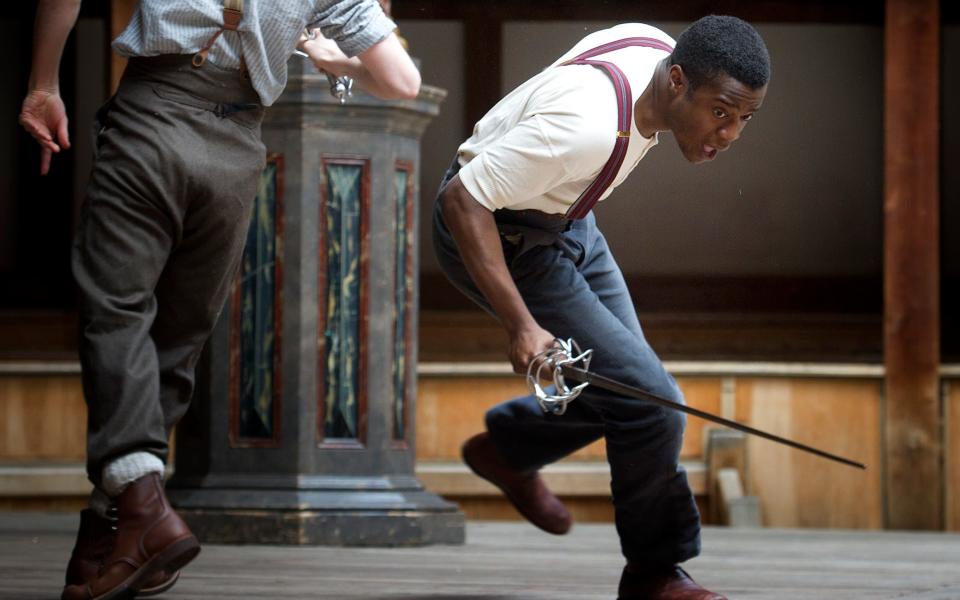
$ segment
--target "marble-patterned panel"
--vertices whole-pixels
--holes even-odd
[[[277,288],[278,210],[278,162],[274,160],[268,163],[262,174],[242,261],[239,283],[239,322],[237,378],[238,392],[235,430],[239,438],[253,440],[274,438],[274,407],[275,373]]]
[[[324,332],[325,408],[324,438],[353,439],[360,437],[358,429],[359,412],[360,311],[362,239],[361,224],[362,186],[364,165],[360,164],[327,162],[326,167],[327,195],[325,222],[326,226],[326,327]]]
[[[394,325],[394,350],[393,373],[394,394],[393,413],[393,438],[402,441],[406,436],[406,401],[408,358],[407,354],[408,300],[413,284],[413,274],[408,264],[411,257],[410,238],[410,225],[408,221],[408,195],[411,172],[406,168],[399,167],[394,172],[396,246],[395,250]]]

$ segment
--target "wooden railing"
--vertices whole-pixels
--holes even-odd
[[[690,404],[869,464],[864,473],[755,438],[747,438],[742,484],[744,495],[757,497],[765,526],[880,528],[884,525],[881,481],[883,368],[878,365],[737,362],[667,362]],[[80,506],[89,488],[83,470],[86,418],[77,362],[0,362],[0,508],[56,508]],[[512,374],[507,363],[432,363],[420,363],[417,405],[417,436],[418,476],[431,489],[458,501],[475,518],[513,518],[517,517],[492,486],[474,477],[459,460],[459,446],[466,438],[482,429],[484,411],[505,399],[526,393],[522,379]],[[544,471],[548,482],[572,506],[579,520],[609,520],[612,516],[603,441],[599,441]],[[941,367],[944,414],[946,526],[953,531],[960,529],[960,364]],[[708,521],[710,514],[706,446],[711,424],[690,417],[681,456]]]

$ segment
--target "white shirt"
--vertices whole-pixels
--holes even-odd
[[[659,29],[643,24],[629,23],[589,34],[549,67],[520,86],[501,100],[476,124],[472,136],[459,147],[460,178],[464,186],[477,201],[491,211],[501,208],[538,210],[549,213],[564,213],[593,181],[609,158],[616,140],[618,109],[615,89],[607,74],[599,68],[587,65],[556,66],[586,51],[612,41],[630,37],[652,37],[674,46],[674,40]],[[667,51],[646,47],[628,47],[593,58],[614,63],[623,71],[629,81],[634,103],[647,86],[658,62],[668,56]],[[657,136],[645,139],[637,129],[631,105],[631,134],[626,157],[613,182],[600,199],[606,198],[658,141]]]
[[[251,82],[266,107],[273,103],[285,87],[287,78],[287,63],[304,29],[319,27],[324,36],[335,41],[347,57],[360,54],[388,36],[397,27],[384,13],[376,0],[245,0],[238,32],[224,31],[217,39],[209,53],[208,60],[222,68],[239,69],[242,57],[250,74]],[[223,0],[140,0],[127,27],[113,43],[113,49],[123,56],[153,56],[165,54],[195,54],[223,24]]]

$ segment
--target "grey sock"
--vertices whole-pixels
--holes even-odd
[[[146,475],[156,472],[162,475],[164,471],[164,464],[158,457],[147,452],[135,452],[120,457],[110,462],[103,468],[102,483],[104,490],[109,497],[117,497],[131,483]]]

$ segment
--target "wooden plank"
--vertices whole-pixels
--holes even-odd
[[[941,472],[942,451],[938,377],[939,353],[939,215],[940,35],[939,0],[887,0],[885,33],[884,196],[885,228],[884,259],[884,343],[887,374],[885,411],[886,525],[895,529],[940,529],[943,525],[943,478]]]
[[[89,481],[83,463],[64,463],[52,464],[31,462],[17,464],[0,464],[0,497],[39,497],[88,496],[92,490],[92,485]]]
[[[677,377],[677,381],[685,397],[685,401],[690,406],[719,415],[721,411],[722,379],[714,377],[702,378],[691,378]],[[705,456],[706,432],[711,423],[701,419],[688,417],[685,430],[683,445],[681,451],[681,458],[699,458]]]
[[[451,600],[455,599],[546,600],[608,600],[615,596],[623,560],[614,526],[580,522],[565,536],[551,536],[525,523],[468,522],[466,545],[411,548],[370,548],[206,545],[168,596],[180,600],[208,600],[212,598],[247,598],[339,600]],[[960,536],[953,534],[707,528],[703,532],[703,554],[685,565],[697,582],[720,594],[753,600],[861,600],[865,598],[915,598],[947,600],[960,597]],[[43,600],[59,596],[64,568],[73,543],[77,515],[6,514],[0,515],[0,598]]]
[[[0,377],[0,460],[56,460],[71,461],[84,459],[86,447],[86,411],[79,375],[66,376],[34,377]]]
[[[944,386],[945,421],[947,425],[947,439],[945,463],[944,467],[947,475],[947,516],[946,529],[952,531],[960,531],[960,379],[947,381]]]
[[[86,435],[87,415],[80,375],[70,368],[61,370],[53,369],[45,375],[27,374],[0,373],[0,462],[24,465],[35,463],[41,466],[52,463],[83,463],[86,456]],[[172,436],[168,461],[172,464],[175,450]]]
[[[754,496],[744,496],[739,470],[732,468],[720,469],[718,476],[718,492],[715,498],[711,498],[711,504],[718,504],[723,506],[723,524],[733,527],[761,527],[761,517],[758,498]]]
[[[484,414],[487,409],[512,396],[525,395],[526,389],[521,378],[517,377],[473,379],[468,381],[424,379],[418,381],[416,432],[416,453],[418,460],[459,460],[461,444],[469,437],[484,430]]]
[[[418,381],[417,412],[417,456],[419,460],[459,460],[459,448],[466,439],[474,434],[484,430],[484,414],[490,408],[512,397],[522,396],[528,394],[523,378],[513,375],[499,377],[491,376],[442,378],[438,377],[422,378]],[[720,412],[720,378],[691,378],[677,380],[689,405],[716,413]],[[688,419],[681,458],[701,457],[703,453],[703,433],[706,422],[698,419]],[[606,461],[605,447],[602,440],[571,455],[572,459]]]
[[[544,481],[555,494],[564,498],[597,496],[610,499],[610,467],[605,463],[589,461],[563,461],[543,468],[542,474]],[[475,475],[462,462],[417,462],[416,473],[418,479],[430,490],[448,497],[481,496],[498,496],[502,495],[498,488]],[[693,493],[699,496],[706,494],[706,466],[700,461],[682,461]]]
[[[866,463],[869,469],[861,471],[756,437],[748,436],[748,490],[761,499],[764,525],[775,527],[811,527],[882,528],[880,416],[881,383],[872,381],[788,380],[744,378],[736,382],[736,419],[749,425]]]
[[[731,480],[726,482],[728,490],[721,489],[724,483],[720,476],[725,471],[732,471],[736,476],[736,486],[741,486],[741,482],[747,482],[746,435],[737,431],[711,426],[707,435],[706,461],[707,475],[707,490],[713,500],[710,504],[709,522],[729,524],[726,502],[734,491],[730,486]],[[734,497],[742,497],[744,493],[742,487]]]
[[[85,462],[71,462],[24,461],[15,463],[5,462],[0,463],[0,498],[11,500],[17,497],[27,504],[42,498],[54,500],[66,497],[87,498],[92,490],[92,483],[87,479]],[[172,467],[168,465],[165,478],[169,479],[173,471]]]
[[[881,382],[872,378],[857,380],[803,377],[789,378],[764,376],[737,380],[733,403],[737,410],[730,416],[863,461],[871,466],[867,474],[860,474],[806,455],[759,440],[750,440],[748,492],[761,497],[770,524],[788,526],[880,527],[879,416]],[[18,380],[8,375],[0,378],[0,461],[83,461],[85,412],[78,376],[24,376]],[[460,465],[459,446],[469,436],[483,429],[484,410],[513,394],[520,395],[526,392],[521,379],[512,375],[505,377],[480,377],[465,387],[461,377],[442,381],[433,376],[421,378],[418,406],[418,455],[420,460],[445,460]],[[679,377],[679,382],[691,405],[719,412],[720,378]],[[951,484],[952,527],[960,527],[960,471],[950,465],[960,464],[960,422],[953,418],[948,468]],[[690,417],[684,449],[685,459],[702,455],[695,441],[705,424]],[[573,456],[572,460],[605,465],[604,448],[598,443]],[[952,415],[960,414],[960,385],[955,385],[946,399]],[[691,483],[697,490],[696,477],[691,473]]]

